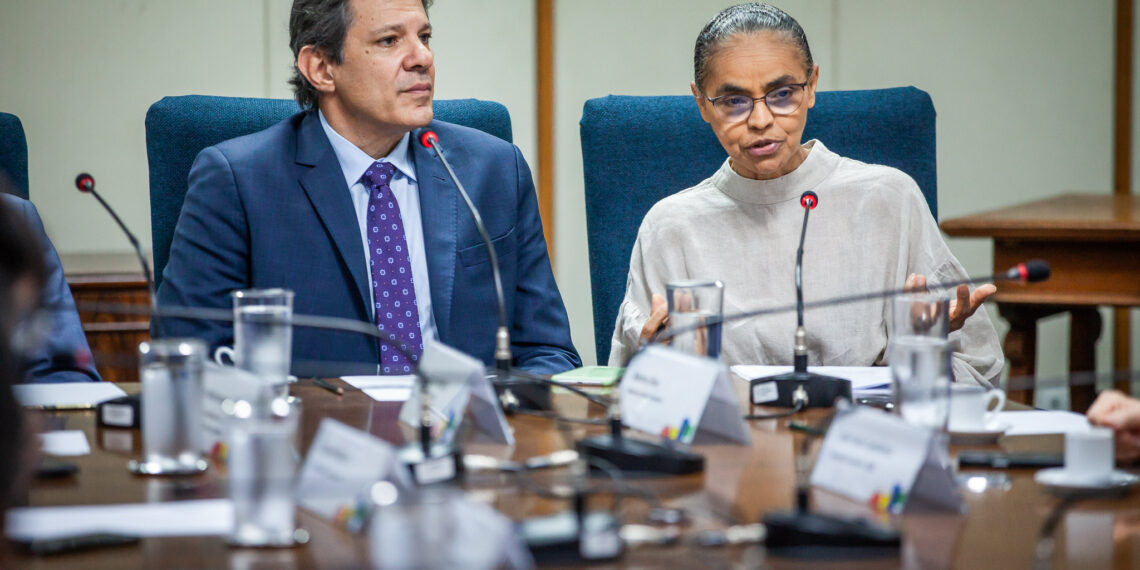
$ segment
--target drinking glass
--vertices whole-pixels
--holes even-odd
[[[151,475],[177,475],[198,473],[207,470],[207,464],[202,455],[203,368],[206,356],[206,346],[200,339],[151,339],[140,344],[141,420],[144,460],[130,462],[128,467],[133,473]]]
[[[232,295],[234,312],[234,338],[233,359],[235,365],[260,377],[273,388],[273,396],[283,398],[288,395],[289,374],[291,361],[293,292],[287,289],[276,288],[272,289],[255,289],[235,291]]]
[[[892,300],[892,327],[888,350],[896,410],[909,423],[945,432],[949,416],[950,388],[952,380],[951,353],[948,340],[949,326],[949,297],[944,293],[924,292],[899,295]]]
[[[719,321],[723,313],[723,283],[719,281],[697,280],[671,282],[666,285],[670,329],[682,331],[671,338],[672,348],[699,356],[720,358],[722,325]],[[711,320],[715,322],[706,326],[700,326]]]
[[[301,410],[284,399],[275,399],[266,410],[258,410],[254,403],[239,401],[227,407],[227,462],[229,495],[234,507],[234,532],[227,540],[232,546],[287,547],[307,540],[307,533],[296,528],[294,488],[298,459],[294,448]]]

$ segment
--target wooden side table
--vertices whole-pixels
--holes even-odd
[[[1095,370],[1095,342],[1100,337],[1101,321],[1097,306],[1124,308],[1140,306],[1140,201],[1130,195],[1070,194],[944,221],[940,228],[952,237],[992,237],[994,272],[1003,271],[1023,261],[1038,258],[1049,261],[1053,276],[1046,282],[1028,285],[1003,282],[994,298],[1000,314],[1009,321],[1011,328],[1002,345],[1011,366],[1010,375],[1031,377],[1035,370],[1037,319],[1061,312],[1071,312],[1070,371]],[[1070,386],[1071,409],[1085,412],[1095,396],[1095,385]],[[1034,389],[1010,391],[1011,399],[1032,405]],[[1117,343],[1129,343],[1128,338],[1116,338]]]
[[[146,282],[134,253],[119,254],[74,254],[60,255],[65,275],[77,304],[110,303],[136,304],[144,307],[149,304]],[[139,343],[149,339],[149,318],[144,315],[123,315],[81,309],[79,314],[89,345],[95,357],[97,369],[105,381],[124,382],[139,382],[137,352]]]

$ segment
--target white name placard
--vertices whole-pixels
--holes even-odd
[[[261,405],[268,394],[268,385],[256,375],[237,367],[220,365],[207,360],[203,373],[203,403],[201,427],[203,434],[200,440],[203,446],[202,452],[213,453],[218,445],[224,444],[226,438],[225,429],[225,415],[222,409],[222,403],[226,400],[237,401],[244,400],[256,406]]]
[[[465,414],[469,413],[478,429],[491,437],[494,442],[514,445],[513,434],[500,407],[494,390],[484,373],[484,366],[481,362],[455,349],[438,342],[428,342],[419,363],[420,371],[430,380],[429,391],[431,411],[441,430],[435,438],[449,444]],[[420,386],[413,386],[410,396],[401,409],[400,420],[407,425],[418,428],[420,421]]]
[[[900,417],[867,407],[857,407],[838,414],[829,428],[811,476],[811,484],[872,506],[875,510],[898,513],[915,505],[923,505],[938,510],[962,510],[963,502],[950,468],[948,458],[933,431],[906,423]]]
[[[321,423],[302,468],[297,487],[297,500],[301,506],[324,518],[355,532],[359,531],[366,518],[371,486],[381,480],[390,479],[400,488],[411,488],[410,480],[406,470],[396,468],[396,456],[394,446],[366,432],[352,428],[335,420],[324,418]]]
[[[714,434],[735,443],[750,444],[750,434],[743,420],[740,406],[730,382],[727,370],[719,361],[684,353],[662,346],[651,346],[641,352],[631,361],[622,378],[620,386],[620,400],[623,422],[633,428],[688,445],[700,434]]]

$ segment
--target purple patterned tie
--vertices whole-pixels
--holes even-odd
[[[389,163],[377,161],[363,174],[362,181],[370,190],[367,223],[370,264],[375,305],[376,323],[380,329],[393,334],[402,341],[401,346],[417,362],[424,348],[418,321],[418,310],[409,254],[403,227],[400,209],[389,185],[396,168]],[[382,374],[412,373],[412,363],[386,343],[380,342]]]

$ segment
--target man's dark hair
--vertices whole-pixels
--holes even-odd
[[[708,62],[722,43],[739,34],[770,31],[782,34],[800,50],[809,79],[814,67],[814,63],[805,33],[799,23],[789,15],[778,8],[768,4],[754,2],[729,7],[718,14],[707,23],[698,36],[694,52],[694,79],[699,90],[704,93],[704,83],[708,73]]]
[[[297,66],[297,56],[303,47],[311,45],[328,57],[337,65],[343,62],[345,39],[352,20],[351,0],[295,0],[291,10],[289,27],[290,37],[290,47],[294,56],[293,74],[289,81],[299,106],[306,109],[316,106],[319,93],[309,82],[299,70]],[[426,12],[434,0],[421,0]]]

